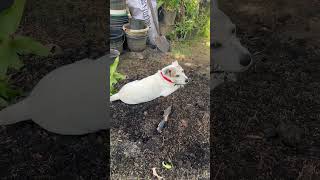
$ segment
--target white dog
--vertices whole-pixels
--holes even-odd
[[[118,93],[110,97],[110,101],[114,101],[119,100],[127,104],[137,104],[150,101],[155,99],[161,96],[165,97],[171,94],[181,87],[182,87],[189,82],[188,78],[185,74],[183,68],[179,65],[177,60],[170,65],[164,68],[153,75],[150,76],[143,79],[134,81],[127,84],[122,87]]]
[[[0,126],[11,124],[26,120],[31,120],[43,128],[54,133],[70,135],[79,135],[98,131],[104,129],[108,129],[110,126],[108,119],[108,94],[106,89],[107,83],[107,78],[106,76],[109,72],[108,64],[114,60],[113,54],[103,56],[96,60],[85,59],[74,63],[57,68],[42,78],[38,84],[34,88],[28,97],[16,104],[11,105],[0,111]]]
[[[253,63],[250,52],[246,48],[242,46],[239,40],[236,36],[236,26],[231,21],[228,16],[223,13],[218,7],[217,0],[213,0],[211,6],[212,9],[211,14],[211,22],[213,22],[211,26],[211,55],[212,53],[211,62],[211,89],[217,86],[223,82],[223,79],[219,79],[223,74],[228,73],[236,73],[246,71]]]

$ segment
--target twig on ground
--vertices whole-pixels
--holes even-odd
[[[218,175],[223,164],[220,164],[220,165],[214,179],[215,180],[217,179]]]
[[[156,171],[156,168],[152,168],[153,174],[153,175],[157,177],[158,179],[159,180],[163,179],[163,177],[159,176]]]
[[[172,105],[170,106],[165,110],[163,115],[163,119],[159,124],[157,128],[157,130],[160,134],[161,133],[163,128],[164,128],[165,125],[168,120],[168,117],[171,112],[172,106]]]
[[[245,137],[249,138],[254,139],[263,139],[263,137],[256,135],[248,135]]]

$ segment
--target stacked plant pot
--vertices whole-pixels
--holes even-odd
[[[127,44],[130,51],[136,52],[140,52],[145,50],[146,48],[146,44],[148,36],[148,32],[149,28],[145,23],[144,20],[140,20],[132,18],[131,18],[129,23],[123,25],[123,29],[126,35]]]
[[[122,28],[124,24],[128,23],[128,16],[126,8],[126,0],[110,0],[110,48],[118,50],[121,54],[123,51],[123,45],[125,40],[124,33]]]

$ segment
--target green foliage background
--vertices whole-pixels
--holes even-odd
[[[177,16],[175,24],[175,28],[169,35],[170,39],[177,40],[183,40],[192,38],[205,37],[209,37],[210,33],[210,6],[201,6],[201,0],[159,0],[158,3],[168,10],[173,10],[177,11]]]

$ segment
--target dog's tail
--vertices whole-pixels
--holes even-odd
[[[28,99],[25,99],[18,103],[7,107],[4,109],[0,111],[0,125],[5,125],[17,123],[17,122],[31,119],[29,110],[28,109]]]
[[[120,98],[118,94],[119,93],[112,95],[110,98],[110,102],[118,100],[120,100]]]

